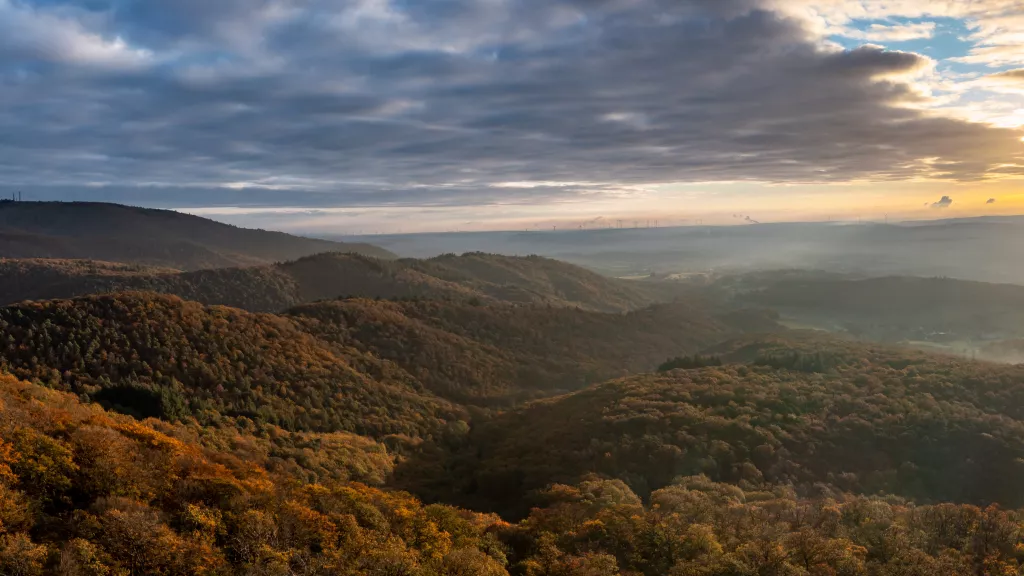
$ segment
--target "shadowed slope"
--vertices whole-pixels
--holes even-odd
[[[19,258],[63,258],[90,259],[163,266],[187,270],[261,264],[293,259],[324,251],[357,252],[381,258],[395,257],[390,252],[367,244],[350,244],[292,236],[284,233],[240,228],[173,211],[138,208],[114,204],[77,202],[0,202],[0,256]]]

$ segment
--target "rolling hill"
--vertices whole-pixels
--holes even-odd
[[[824,487],[837,493],[892,494],[922,502],[954,501],[986,505],[995,502],[1012,508],[1024,505],[1024,367],[1005,366],[937,357],[914,351],[804,336],[793,340],[783,334],[764,340],[752,336],[721,348],[730,351],[724,366],[639,375],[599,384],[563,396],[534,402],[476,425],[462,447],[446,454],[430,453],[399,468],[400,484],[424,496],[518,517],[527,513],[531,494],[553,483],[574,484],[592,475],[621,480],[641,497],[672,484],[676,477],[703,475],[715,481],[744,486],[787,485],[806,495]]]
[[[1024,541],[1020,529],[1024,499],[1024,368],[966,361],[804,332],[745,334],[751,327],[772,327],[770,316],[677,301],[623,313],[602,313],[554,301],[500,302],[480,289],[499,284],[495,277],[467,273],[458,285],[467,294],[381,300],[350,298],[300,304],[279,315],[204,305],[164,294],[132,292],[18,304],[0,308],[0,369],[30,383],[0,374],[0,574],[323,574],[437,576],[697,576],[853,574],[1012,574],[1020,570]],[[698,353],[711,355],[723,365],[647,373],[667,357]],[[109,264],[93,274],[123,276],[153,272]],[[342,264],[370,265],[381,261],[347,257]]]
[[[613,377],[650,370],[667,357],[681,353],[692,353],[708,345],[743,332],[730,317],[724,319],[681,303],[661,304],[624,314],[607,314],[569,308],[538,305],[481,304],[422,300],[394,302],[372,302],[355,299],[301,305],[286,315],[299,321],[311,334],[340,345],[350,346],[399,365],[427,389],[447,399],[466,403],[499,406],[572,390]]]
[[[176,419],[194,416],[207,423],[216,423],[220,416],[243,417],[293,430],[329,432],[346,431],[378,437],[394,434],[425,437],[442,428],[445,421],[464,419],[462,410],[422,390],[399,369],[360,352],[330,345],[305,332],[296,322],[284,317],[252,314],[225,307],[207,307],[173,297],[141,293],[122,294],[50,301],[0,309],[0,331],[6,338],[0,362],[11,374],[77,393],[130,414]]]
[[[184,299],[214,305],[225,305],[258,312],[279,311],[301,302],[296,280],[272,265],[210,269],[182,272],[174,269],[88,260],[42,259],[18,259],[0,258],[0,273],[6,280],[0,287],[0,302],[11,304],[27,300],[43,300],[69,298],[94,294],[134,291],[147,291],[179,296]]]
[[[425,298],[455,301],[510,302],[577,307],[595,311],[622,312],[671,299],[678,294],[657,285],[610,279],[572,265],[538,257],[519,258],[473,253],[460,256],[449,255],[427,260],[387,260],[356,254],[322,253],[279,264],[179,272],[163,268],[93,261],[49,259],[0,259],[0,276],[6,280],[0,287],[0,303],[13,303],[29,299],[68,298],[98,293],[139,290],[166,293],[207,304],[226,305],[256,312],[278,312],[298,304],[341,297],[392,298]]]
[[[195,440],[194,427],[151,420],[140,422],[82,402],[77,397],[0,375],[0,573],[20,576],[138,574],[233,576],[238,575],[333,574],[379,576],[698,576],[849,574],[1014,574],[1020,569],[1020,512],[958,504],[916,505],[894,497],[857,496],[819,488],[814,495],[799,495],[789,486],[720,483],[705,476],[679,477],[642,500],[621,480],[591,477],[572,484],[553,484],[536,493],[528,518],[513,524],[495,516],[442,504],[426,504],[406,493],[336,478],[310,478],[303,469],[272,467],[273,460],[237,448],[262,442],[257,429],[237,433],[223,446]]]
[[[173,211],[130,207],[116,204],[73,202],[0,202],[0,257],[31,258],[87,259],[167,267],[184,270],[265,264],[294,259],[315,253],[331,251],[360,253],[381,258],[395,257],[390,252],[368,244],[350,244],[292,236],[284,233],[240,228]]]
[[[212,424],[221,416],[244,417],[293,430],[354,432],[379,438],[394,434],[425,438],[468,416],[454,401],[495,407],[570,390],[611,377],[650,369],[668,356],[693,352],[743,331],[702,311],[679,304],[668,304],[623,315],[537,305],[351,299],[305,305],[283,315],[255,314],[220,306],[209,307],[170,296],[147,293],[118,294],[26,303],[0,308],[0,367],[17,376],[75,392],[130,413],[174,419],[191,416]]]
[[[0,574],[90,576],[117,574],[499,576],[646,576],[1014,574],[1024,562],[1024,465],[1024,367],[975,362],[808,331],[783,330],[773,314],[748,307],[775,304],[872,322],[919,323],[931,328],[1009,329],[1014,321],[1015,287],[918,279],[856,280],[828,275],[770,274],[707,286],[614,280],[552,260],[471,253],[418,260],[325,252],[278,263],[182,271],[176,266],[66,259],[1,259],[0,300],[21,302],[0,307],[0,382]],[[872,290],[894,301],[876,302]],[[1007,354],[1021,341],[1005,341]]]
[[[903,339],[928,339],[930,335],[941,333],[948,338],[962,338],[993,339],[1024,335],[1024,286],[978,282],[946,278],[888,277],[859,279],[838,275],[806,273],[795,271],[787,273],[760,273],[727,280],[718,287],[740,290],[739,301],[777,309],[800,317],[824,319],[873,336]]]

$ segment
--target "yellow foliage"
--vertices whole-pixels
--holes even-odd
[[[336,526],[332,523],[328,517],[305,506],[294,500],[289,500],[283,504],[278,512],[278,525],[282,540],[288,547],[295,548],[325,550],[333,547],[338,538]]]
[[[30,428],[18,426],[6,433],[13,448],[11,469],[17,477],[22,487],[31,494],[36,494],[48,499],[57,498],[72,486],[72,477],[78,468],[74,461],[72,452],[65,443],[46,436]]]
[[[159,450],[174,454],[179,454],[186,451],[186,446],[180,441],[157,431],[151,427],[132,419],[119,419],[115,425],[116,429],[126,436],[146,445]]]
[[[419,549],[424,557],[430,560],[440,560],[452,550],[452,539],[450,534],[439,529],[436,524],[420,516],[414,521],[412,533],[405,539]]]
[[[17,480],[10,467],[14,460],[13,447],[2,438],[0,438],[0,484],[11,484]],[[3,406],[0,406],[1,411]]]
[[[0,535],[0,574],[14,576],[42,576],[49,551],[46,546],[33,543],[26,534],[14,534]]]
[[[57,565],[57,573],[63,576],[108,576],[112,574],[111,568],[102,561],[102,552],[96,544],[81,538],[74,538],[63,545]]]
[[[27,529],[31,522],[31,513],[27,499],[23,493],[0,484],[0,534]]]
[[[222,518],[222,514],[219,510],[192,503],[188,503],[181,515],[181,523],[184,529],[195,538],[204,541],[212,541],[221,529]]]

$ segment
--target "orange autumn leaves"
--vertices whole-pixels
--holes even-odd
[[[480,550],[495,519],[441,506],[426,507],[408,494],[384,491],[356,483],[304,484],[223,453],[212,452],[158,432],[149,425],[78,403],[73,397],[3,377],[0,384],[3,418],[0,427],[0,573],[21,575],[62,574],[359,574],[368,564],[385,563],[417,570],[440,570],[451,563],[482,563],[503,570],[498,544],[491,544],[495,558]]]
[[[206,575],[489,576],[728,576],[769,574],[779,576],[962,574],[1016,574],[1024,561],[1023,518],[1018,512],[951,504],[917,506],[896,497],[852,496],[823,489],[815,495],[797,495],[792,488],[715,483],[702,476],[676,478],[643,501],[622,481],[589,477],[573,485],[554,484],[534,495],[535,508],[518,524],[446,505],[425,505],[411,494],[347,482],[310,482],[156,431],[152,420],[140,422],[79,403],[74,397],[0,376],[0,573],[22,576]]]

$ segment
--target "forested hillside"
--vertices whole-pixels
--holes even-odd
[[[770,474],[811,475],[831,467],[852,470],[872,458],[909,449],[925,452],[892,475],[895,481],[927,478],[933,470],[917,471],[918,464],[945,463],[942,444],[986,430],[995,432],[979,455],[994,458],[992,465],[968,456],[941,485],[997,480],[1011,500],[1019,478],[1003,457],[1017,446],[1002,428],[962,402],[925,401],[916,390],[901,400],[904,407],[925,409],[948,403],[933,419],[912,410],[909,425],[930,424],[919,432],[903,425],[880,395],[855,394],[853,384],[840,389],[849,402],[821,390],[802,400],[807,384],[743,388],[728,380],[740,367],[717,372],[685,371],[669,374],[645,391],[642,378],[606,384],[566,398],[535,404],[512,419],[536,410],[529,431],[511,425],[509,444],[537,447],[533,456],[503,449],[498,455],[519,458],[533,474],[541,461],[557,469],[556,456],[566,458],[560,476],[574,476],[590,450],[594,471],[568,484],[548,483],[526,496],[533,507],[519,523],[442,504],[425,505],[409,494],[347,481],[345,477],[316,476],[293,460],[260,456],[261,431],[218,432],[189,422],[175,424],[111,414],[74,397],[0,375],[0,573],[19,575],[159,575],[536,576],[936,575],[1017,574],[1022,561],[1021,512],[962,504],[914,504],[895,496],[871,497],[843,492],[831,476],[810,486],[770,484]],[[678,472],[698,468],[729,482],[715,482],[708,475],[678,476],[638,494],[621,477],[635,486],[656,457]],[[581,456],[563,450],[584,435],[572,425],[572,417],[584,417],[577,427],[598,435]],[[604,412],[588,416],[569,406],[564,417],[550,409],[575,397]],[[799,380],[781,369],[749,367],[764,380]],[[498,485],[513,469],[510,461],[504,472],[473,478]],[[680,466],[680,445],[697,451],[691,466]],[[799,450],[813,426],[822,427],[824,437]],[[828,449],[845,448],[855,462],[844,466]],[[813,447],[825,463],[800,468]],[[833,405],[828,422],[814,416]],[[856,491],[858,478],[840,478]],[[878,437],[900,441],[891,448]],[[877,424],[886,434],[870,433]]]
[[[440,279],[466,286],[501,301],[546,303],[557,305],[575,305],[602,311],[621,311],[633,309],[667,298],[662,286],[646,286],[636,283],[611,279],[580,267],[556,260],[534,256],[522,258],[470,252],[461,256],[446,255],[424,260],[406,260],[410,267]]]
[[[282,471],[270,471],[258,461],[177,438],[167,426],[107,413],[95,405],[83,405],[73,397],[0,376],[0,574],[16,576],[133,575],[193,576],[198,575],[384,575],[403,574],[425,576],[456,574],[505,575],[507,562],[496,532],[505,525],[497,518],[439,505],[425,506],[407,494],[327,478],[318,482]]]
[[[1015,319],[1016,288],[938,280],[882,279],[868,282],[811,273],[781,273],[736,277],[704,285],[613,280],[551,259],[470,253],[417,261],[328,252],[271,264],[186,271],[138,264],[56,259],[0,259],[0,299],[20,302],[0,307],[0,462],[0,576],[338,576],[942,576],[1019,574],[1024,567],[1024,489],[1024,366],[988,364],[778,326],[771,303],[860,320],[933,330],[968,324],[972,329],[1009,330]],[[991,354],[1017,354],[1019,339],[982,347]],[[894,303],[875,303],[864,290],[894,295]],[[950,309],[960,299],[974,307]]]
[[[183,272],[168,269],[92,261],[44,259],[0,259],[0,276],[6,280],[0,287],[0,304],[28,300],[63,298],[106,292],[142,290],[171,294],[203,303],[226,305],[256,312],[279,312],[297,304],[340,297],[395,298],[427,298],[441,300],[494,302],[498,301],[582,307],[589,310],[619,312],[636,309],[656,302],[669,301],[682,293],[678,288],[610,279],[572,265],[538,257],[511,257],[483,254],[450,255],[427,260],[385,260],[356,254],[326,253],[274,265],[214,269]]]
[[[187,270],[273,263],[322,252],[355,252],[381,258],[395,257],[390,252],[369,244],[351,244],[299,237],[277,232],[239,228],[210,220],[173,211],[138,208],[114,204],[77,202],[0,202],[0,257],[31,258],[87,259],[159,266]]]
[[[252,311],[281,311],[300,302],[296,280],[274,266],[257,266],[211,269],[186,272],[163,268],[85,260],[35,259],[0,259],[0,274],[5,280],[0,286],[0,303],[11,304],[27,300],[42,300],[68,298],[93,294],[129,291],[149,291],[174,295],[197,302],[230,306]]]
[[[311,333],[332,342],[369,352],[377,357],[395,362],[415,377],[426,388],[446,398],[469,403],[499,404],[572,390],[616,376],[651,370],[669,355],[692,352],[741,332],[733,316],[721,318],[682,303],[663,304],[624,314],[605,314],[555,306],[462,303],[421,300],[394,302],[371,302],[364,300],[340,300],[299,306],[287,314],[297,319]]]
[[[21,304],[0,309],[0,366],[19,377],[44,382],[144,416],[193,416],[213,422],[217,415],[242,415],[292,430],[349,431],[380,437],[391,433],[425,437],[465,417],[449,400],[493,406],[579,388],[610,377],[651,369],[668,355],[694,352],[741,331],[684,304],[668,304],[623,315],[544,306],[417,301],[398,302],[358,299],[305,305],[285,315],[255,314],[224,307],[210,307],[148,292],[120,294]]]
[[[128,293],[63,301],[50,301],[0,309],[0,330],[6,341],[0,354],[0,365],[16,376],[74,392],[129,413],[173,419],[195,416],[205,423],[216,423],[220,416],[241,416],[293,430],[348,431],[380,437],[391,434],[425,436],[440,429],[445,422],[462,419],[462,410],[426,392],[400,368],[349,347],[332,346],[308,333],[289,318],[248,313],[225,307],[207,307],[173,297],[141,293]]]
[[[704,474],[716,481],[752,486],[785,484],[807,495],[821,488],[861,494],[893,494],[923,502],[997,503],[1011,507],[1024,506],[1024,367],[1003,366],[933,357],[917,352],[833,341],[811,344],[774,338],[762,345],[746,341],[732,347],[738,353],[756,352],[749,362],[645,375],[612,381],[511,411],[475,427],[462,449],[451,451],[443,462],[437,452],[407,465],[409,485],[423,495],[515,515],[527,512],[530,493],[553,482],[574,483],[591,474],[620,479],[645,498],[653,491],[672,484],[674,477]]]
[[[631,310],[671,298],[664,289],[660,292],[637,283],[608,278],[573,265],[536,256],[512,257],[493,254],[468,253],[460,256],[446,255],[424,260],[404,259],[387,261],[349,254],[320,254],[280,265],[276,268],[294,280],[298,290],[297,301],[304,302],[342,297],[397,298],[422,298],[462,301],[470,300],[575,306],[597,311],[620,312]]]

